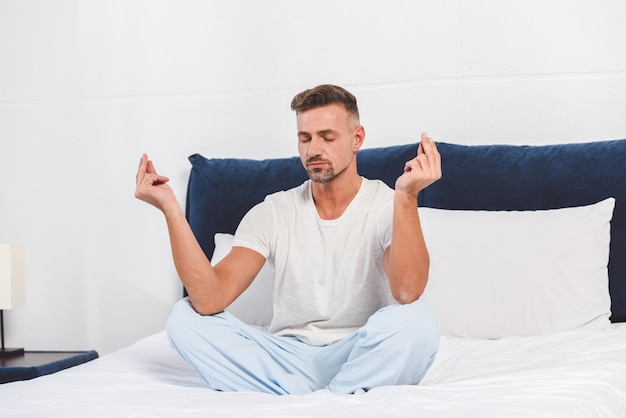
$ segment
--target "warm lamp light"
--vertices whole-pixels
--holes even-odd
[[[4,331],[3,310],[10,309],[25,306],[25,264],[24,249],[22,245],[0,244],[0,330],[1,340],[0,357],[4,357],[20,355],[24,352],[23,348],[5,348],[4,341]]]

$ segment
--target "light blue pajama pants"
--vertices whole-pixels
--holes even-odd
[[[428,306],[419,301],[404,305],[395,304],[381,309],[371,316],[366,324],[355,333],[336,343],[326,346],[312,346],[294,337],[279,337],[247,325],[228,312],[207,316],[197,314],[186,297],[176,304],[167,322],[167,333],[172,345],[213,389],[223,391],[256,391],[277,394],[305,394],[320,389],[326,389],[339,394],[350,394],[359,389],[367,390],[377,386],[419,383],[434,360],[439,344],[439,327],[437,318]]]

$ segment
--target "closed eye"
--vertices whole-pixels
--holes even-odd
[[[337,136],[337,132],[331,129],[326,129],[328,130],[321,130],[316,133],[326,141],[331,141],[335,140]]]
[[[305,143],[311,141],[311,135],[304,133],[298,133],[298,138],[301,143]]]

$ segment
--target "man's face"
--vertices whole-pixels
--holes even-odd
[[[301,160],[311,180],[320,183],[327,183],[343,173],[354,161],[354,155],[360,146],[360,142],[357,137],[358,132],[363,129],[355,123],[354,119],[341,104],[333,104],[326,106],[312,109],[301,112],[297,114],[298,147]]]

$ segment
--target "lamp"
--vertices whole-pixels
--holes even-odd
[[[24,354],[24,348],[5,348],[4,341],[4,331],[3,310],[24,306],[25,302],[25,264],[24,249],[22,245],[0,244],[0,328],[1,342],[0,357],[8,357]]]

